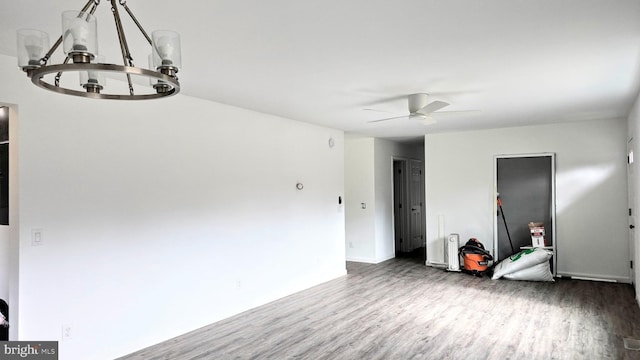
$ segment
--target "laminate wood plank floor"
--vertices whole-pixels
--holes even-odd
[[[413,259],[393,259],[380,264],[347,263],[348,275],[270,303],[121,358],[121,360],[192,359],[605,359],[640,359],[640,352],[624,349],[623,337],[640,339],[640,313],[632,285],[561,279],[551,283],[499,280],[495,281],[428,267]]]

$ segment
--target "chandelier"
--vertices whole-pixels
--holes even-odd
[[[101,0],[89,0],[81,11],[66,11],[62,13],[62,34],[50,49],[48,34],[39,30],[23,29],[17,31],[18,57],[18,64],[35,85],[48,90],[64,94],[98,99],[137,100],[160,98],[177,94],[180,89],[177,73],[181,66],[180,39],[179,35],[173,31],[163,30],[155,31],[149,36],[127,5],[125,0],[118,0],[119,4],[128,14],[151,47],[148,57],[149,68],[135,67],[128,44],[116,0],[110,0],[122,57],[123,65],[105,63],[104,56],[98,53],[97,38],[97,21],[94,14]],[[48,64],[52,56],[62,44],[65,60],[60,64]],[[112,89],[107,90],[105,77],[117,78],[120,73],[120,89],[116,91]],[[66,73],[78,73],[75,81],[69,79]],[[139,93],[134,93],[134,83]]]

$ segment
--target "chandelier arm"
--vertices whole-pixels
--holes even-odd
[[[152,45],[152,41],[149,35],[148,34],[139,22],[133,13],[128,6],[127,7],[126,1],[120,0],[120,5],[122,5],[129,15],[140,31],[149,43],[151,45]]]
[[[123,61],[125,66],[129,66],[134,67],[133,60],[131,56],[130,52],[124,31],[119,13],[116,4],[116,0],[111,0],[112,10],[114,17],[115,24],[121,49]],[[134,91],[130,74],[127,74],[127,78],[130,94],[134,96]]]
[[[122,58],[125,66],[133,66],[132,59],[128,46],[128,45],[122,24],[118,9],[117,9],[115,0],[111,0],[112,6],[112,12],[114,16],[115,25],[120,47],[121,47]]]
[[[62,43],[63,39],[62,34],[50,49],[40,61],[41,65],[45,65],[53,54],[57,49],[60,45]]]

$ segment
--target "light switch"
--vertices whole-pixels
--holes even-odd
[[[43,230],[41,229],[32,229],[32,246],[40,246],[44,245],[43,234]]]

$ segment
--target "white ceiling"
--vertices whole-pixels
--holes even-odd
[[[489,128],[530,124],[626,117],[640,87],[640,0],[297,0],[189,0],[185,1],[153,0],[129,0],[128,4],[147,30],[171,29],[181,33],[183,66],[179,75],[183,94],[298,120],[342,129],[351,133],[398,139],[417,137],[429,132]],[[0,0],[0,53],[15,56],[15,30],[24,27],[59,33],[60,11],[82,8],[84,0]],[[368,121],[407,113],[406,94],[431,93],[432,98],[452,103],[444,111],[475,110],[467,112],[434,115],[438,123],[428,126],[405,119],[374,123]],[[98,10],[100,52],[107,56],[107,62],[119,62],[109,2],[103,0]],[[146,54],[136,55],[135,49],[145,47],[142,38],[128,21],[125,25],[136,65],[147,65]]]

